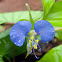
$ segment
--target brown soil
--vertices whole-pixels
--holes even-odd
[[[6,12],[19,11],[27,10],[27,6],[26,8],[25,4],[28,3],[32,11],[33,10],[42,10],[42,5],[41,0],[0,0],[0,14],[2,12]],[[59,0],[55,0],[57,1]]]

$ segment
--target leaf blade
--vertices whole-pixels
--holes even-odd
[[[46,15],[55,1],[56,0],[42,0],[43,5],[44,15]]]
[[[62,52],[62,45],[60,45],[56,47],[51,49],[51,50],[42,57],[43,58],[38,61],[36,62],[62,62],[62,54],[61,56]],[[52,61],[52,59],[53,59],[53,60]]]
[[[12,12],[4,13],[0,13],[0,24],[8,22],[6,23],[14,23],[18,22],[18,21],[23,19],[29,21],[29,12],[27,11],[18,11],[16,12]],[[40,11],[31,11],[32,16],[33,20],[38,20],[41,16],[42,12]],[[36,16],[36,14],[37,14],[37,15]]]

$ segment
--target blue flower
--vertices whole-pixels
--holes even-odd
[[[36,37],[36,35],[40,35],[42,43],[43,42],[44,43],[48,41],[51,41],[54,37],[55,33],[55,29],[54,28],[48,21],[44,20],[40,20],[40,21],[35,22],[34,26],[34,30],[31,30],[32,24],[28,21],[20,21],[18,22],[14,25],[12,27],[10,31],[10,38],[12,42],[16,45],[21,47],[24,43],[25,41],[25,37],[28,36],[29,31],[31,34],[30,38],[27,40],[27,50],[30,55],[32,51],[33,50],[35,56],[38,60],[39,57],[37,57],[34,51],[35,48],[36,50],[39,46],[39,52],[41,52],[41,49],[38,43],[39,41]]]

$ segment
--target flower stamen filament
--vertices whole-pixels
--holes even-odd
[[[38,43],[40,41],[33,36],[31,36],[27,44],[27,49],[29,54],[33,53],[32,52],[33,49],[33,51],[35,56],[38,60],[39,57],[36,56],[34,49],[38,49],[39,46],[39,52],[41,52],[41,49]]]

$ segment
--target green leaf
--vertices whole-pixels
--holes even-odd
[[[7,51],[6,46],[7,45],[4,39],[3,41],[1,38],[5,37],[8,33],[8,31],[4,31],[6,32],[0,33],[0,61],[0,62],[4,62],[2,58],[6,53],[6,49]],[[1,28],[2,28],[2,27],[1,26]]]
[[[6,52],[5,43],[4,42],[0,40],[0,55],[4,55]]]
[[[0,13],[0,24],[2,24],[6,22],[7,20],[5,22],[4,16],[3,18],[3,13]]]
[[[29,12],[27,11],[19,11],[15,12],[11,12],[5,13],[0,13],[0,24],[7,22],[8,23],[15,23],[19,21],[20,20],[28,20],[29,22]],[[33,20],[38,20],[41,16],[42,12],[40,11],[31,11],[32,16]]]
[[[44,13],[44,17],[46,15],[52,6],[55,1],[56,0],[42,0]]]
[[[62,29],[58,29],[60,30],[55,31],[55,37],[59,39],[57,40],[61,40],[62,42]]]
[[[4,43],[0,44],[2,45],[0,49],[1,50],[2,50],[1,54],[3,55],[2,51],[3,52],[5,52],[5,56],[9,57],[10,58],[14,57],[12,56],[14,53],[14,56],[20,55],[21,54],[25,52],[26,52],[26,43],[27,45],[26,40],[23,45],[24,46],[19,47],[14,44],[13,43],[10,39],[10,36],[9,35],[1,39],[0,40],[0,41]],[[14,50],[14,52],[11,51]],[[5,44],[5,45],[4,46],[4,44]]]
[[[4,56],[0,55],[0,62],[4,62],[2,57]]]
[[[62,20],[46,20],[48,21],[55,27],[62,27]]]
[[[0,39],[6,37],[8,34],[9,36],[10,30],[11,28],[8,29],[4,31],[5,32],[0,33]]]
[[[58,46],[54,48],[53,48],[48,52],[38,61],[36,62],[62,62],[62,45],[60,45]]]
[[[1,27],[0,25],[0,30],[3,29],[2,25]]]
[[[6,51],[5,43],[4,42],[0,40],[0,62],[4,62],[2,57],[5,55]]]
[[[54,26],[58,27],[62,27],[62,1],[58,1],[54,3],[46,16],[44,16],[44,19],[48,21]]]

